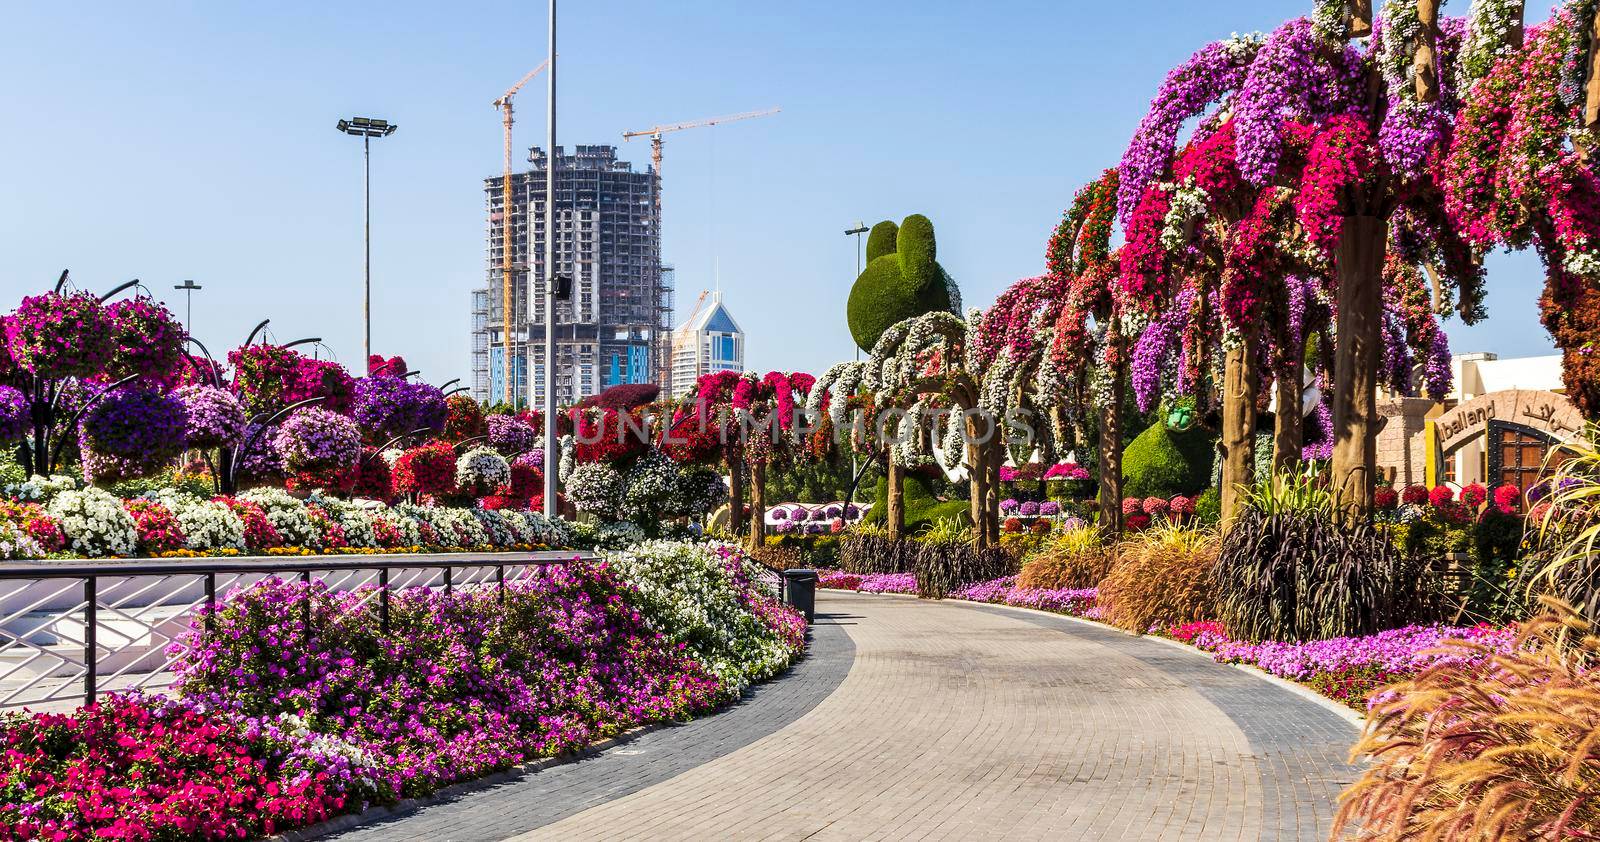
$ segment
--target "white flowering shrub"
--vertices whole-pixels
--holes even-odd
[[[324,495],[320,492],[313,492],[306,501],[318,505],[339,524],[344,534],[347,545],[353,547],[377,547],[378,543],[373,526],[373,517],[370,509],[362,504]]]
[[[23,482],[7,484],[4,489],[5,495],[23,501],[45,503],[62,491],[76,490],[81,484],[77,478],[64,475],[54,475],[48,478],[35,474]]]
[[[145,496],[164,505],[178,522],[186,538],[185,546],[189,549],[200,551],[222,549],[245,549],[245,525],[236,513],[227,505],[171,489],[165,489]]]
[[[591,513],[603,520],[612,521],[619,519],[623,509],[624,480],[621,474],[608,463],[585,463],[574,468],[565,480],[565,494],[578,511]]]
[[[91,486],[80,490],[65,490],[54,494],[45,506],[46,513],[58,520],[66,537],[68,549],[76,553],[88,557],[133,554],[137,541],[137,532],[134,520],[123,507],[120,499],[105,491]]]
[[[606,553],[606,558],[639,593],[638,606],[651,625],[675,643],[681,643],[734,693],[787,667],[799,653],[803,638],[803,623],[796,625],[788,609],[778,607],[735,572],[743,563],[744,555],[732,545],[649,541],[626,550]],[[757,615],[755,605],[769,609],[769,620]]]
[[[481,509],[470,509],[469,512],[476,517],[490,538],[489,543],[498,546],[507,546],[517,543],[521,543],[521,536],[508,521],[501,511]]]
[[[417,507],[428,513],[430,521],[438,532],[442,543],[447,546],[478,547],[489,545],[492,537],[479,519],[467,509],[435,507]]]
[[[260,505],[285,545],[312,548],[319,547],[321,540],[321,534],[308,515],[304,502],[278,487],[260,487],[245,491],[238,495],[240,499]]]
[[[493,449],[486,447],[479,447],[468,451],[460,456],[457,461],[455,477],[457,486],[465,492],[479,496],[493,493],[502,486],[510,483],[510,466],[506,459]]]
[[[572,524],[560,517],[548,518],[540,511],[525,511],[517,513],[528,523],[534,536],[533,543],[541,543],[558,548],[568,548],[576,546],[576,536]]]
[[[665,516],[672,506],[674,490],[680,471],[675,462],[658,450],[652,449],[637,460],[626,476],[623,489],[623,514],[626,518],[639,522],[658,520]]]

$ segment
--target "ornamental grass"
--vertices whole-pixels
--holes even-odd
[[[914,569],[918,595],[925,598],[943,599],[965,584],[988,581],[1016,573],[1017,559],[1006,548],[998,546],[978,547],[972,539],[971,530],[955,518],[941,519],[919,540]]]
[[[1098,603],[1102,608],[1105,621],[1128,631],[1142,634],[1159,625],[1187,623],[1209,618],[1214,602],[1213,575],[1222,541],[1215,530],[1161,526],[1123,541],[1115,549],[1115,560],[1110,571],[1098,585]]]
[[[1103,541],[1095,529],[1087,527],[1063,531],[1024,559],[1017,581],[1018,588],[1027,590],[1078,589],[1095,587],[1109,573],[1114,561],[1114,548]]]
[[[841,539],[839,546],[839,568],[846,572],[865,575],[885,573],[903,573],[911,570],[914,566],[918,547],[916,542],[906,540],[894,541],[889,539],[887,529],[880,526],[864,524],[857,527]]]
[[[1594,839],[1600,824],[1600,670],[1600,636],[1565,603],[1546,599],[1547,612],[1524,626],[1519,649],[1493,654],[1483,643],[1454,641],[1445,644],[1462,655],[1390,688],[1392,698],[1375,706],[1352,757],[1371,762],[1365,774],[1342,795],[1335,837],[1385,840]]]

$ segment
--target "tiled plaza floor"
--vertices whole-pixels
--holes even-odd
[[[1342,761],[1356,730],[1339,716],[1272,683],[1161,644],[1056,617],[951,601],[941,603],[824,591],[811,654],[796,669],[732,710],[680,727],[655,732],[586,761],[540,771],[415,813],[334,836],[345,840],[414,839],[444,842],[508,839],[807,839],[1324,840],[1338,790],[1355,774]]]

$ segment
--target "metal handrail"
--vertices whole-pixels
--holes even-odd
[[[218,576],[255,574],[266,576],[297,574],[301,582],[310,582],[313,573],[369,570],[377,572],[376,596],[380,629],[389,628],[390,576],[392,570],[441,569],[444,592],[449,593],[457,586],[456,570],[466,568],[492,568],[493,579],[466,584],[485,584],[497,588],[503,601],[507,583],[506,568],[561,565],[593,556],[575,551],[475,553],[394,553],[324,556],[262,556],[184,559],[115,559],[60,563],[0,562],[0,581],[49,582],[79,580],[82,584],[82,600],[54,619],[81,612],[83,625],[82,670],[84,704],[93,704],[99,690],[99,638],[100,613],[103,607],[124,619],[131,615],[119,608],[126,601],[101,604],[99,589],[101,579],[127,579],[137,577],[197,577],[203,584],[204,630],[211,630],[211,609],[218,604]],[[15,644],[44,652],[27,638],[49,625],[51,620],[21,635],[0,629],[0,641],[7,641],[5,650]],[[0,708],[20,706],[9,698]],[[170,659],[150,675],[159,675]],[[79,665],[77,658],[62,662]],[[402,588],[432,586],[425,583]],[[61,592],[44,596],[46,601]]]

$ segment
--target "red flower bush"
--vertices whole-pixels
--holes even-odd
[[[216,501],[225,504],[239,517],[245,528],[245,542],[248,549],[255,551],[281,546],[283,542],[278,532],[268,518],[265,509],[256,503],[246,501],[230,496],[223,495],[212,498]]]
[[[1159,516],[1163,516],[1169,511],[1169,502],[1165,499],[1158,497],[1152,496],[1147,498],[1143,501],[1142,508],[1143,512],[1153,518]]]
[[[1462,489],[1461,496],[1461,502],[1471,509],[1476,509],[1486,501],[1488,496],[1487,488],[1482,484],[1474,482]]]
[[[1151,517],[1143,512],[1137,512],[1127,516],[1125,520],[1125,526],[1129,531],[1136,532],[1141,531],[1149,527],[1151,523]]]
[[[642,455],[648,445],[644,422],[638,412],[621,413],[611,409],[591,409],[575,412],[575,460],[580,463],[602,462],[616,463]]]
[[[1143,507],[1141,499],[1136,497],[1127,497],[1122,500],[1122,512],[1125,516],[1129,516],[1143,512]]]
[[[1399,501],[1399,493],[1390,487],[1380,487],[1374,490],[1374,504],[1377,509],[1381,511],[1392,511],[1397,508]]]
[[[486,417],[483,409],[478,402],[462,394],[457,394],[446,399],[447,413],[442,439],[451,442],[456,442],[486,434]]]
[[[153,554],[175,550],[186,546],[187,538],[177,519],[166,506],[158,502],[142,498],[134,498],[124,501],[123,507],[134,519],[138,537],[138,547],[142,552]]]
[[[1429,492],[1428,499],[1429,504],[1438,508],[1443,508],[1454,501],[1454,493],[1448,486],[1440,485],[1435,487]]]
[[[1022,521],[1014,516],[1005,520],[1002,527],[1004,532],[1012,534],[1017,534],[1024,531],[1024,527]]]
[[[1503,514],[1510,514],[1516,512],[1522,497],[1522,493],[1518,487],[1511,485],[1504,485],[1495,489],[1493,493],[1493,500],[1495,508]]]
[[[456,457],[453,446],[441,441],[435,441],[403,453],[396,461],[392,469],[392,486],[395,492],[439,495],[453,492],[455,487],[455,475]]]
[[[13,839],[243,839],[324,820],[343,809],[346,797],[330,790],[326,773],[287,775],[264,742],[249,735],[243,724],[156,697],[112,696],[69,715],[13,713],[4,718],[0,776],[10,789],[30,793],[30,798],[0,801],[0,834]]]

